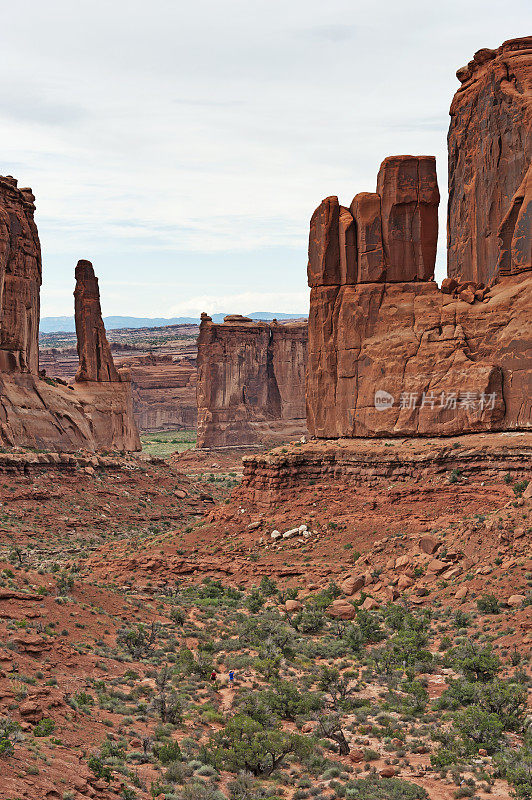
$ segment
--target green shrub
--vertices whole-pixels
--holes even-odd
[[[477,599],[477,606],[479,611],[484,614],[499,614],[501,609],[500,608],[498,599],[495,595],[491,594],[486,594],[481,597]]]
[[[56,724],[54,720],[50,718],[44,718],[34,726],[33,731],[33,735],[39,737],[44,737],[49,735],[55,730]]]
[[[169,764],[172,762],[177,762],[182,760],[182,753],[179,744],[175,739],[170,742],[154,748],[154,753],[160,762],[165,765]]]

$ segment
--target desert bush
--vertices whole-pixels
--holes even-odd
[[[305,737],[276,729],[266,729],[254,720],[240,713],[231,718],[225,728],[212,736],[206,754],[214,766],[233,772],[247,771],[255,775],[269,775],[280,767],[286,757],[290,754],[300,758],[309,753],[312,748],[311,742]]]

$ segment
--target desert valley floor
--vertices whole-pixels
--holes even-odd
[[[181,798],[217,800],[222,790],[232,798],[400,799],[511,798],[509,779],[517,782],[527,706],[530,702],[532,625],[531,492],[516,473],[488,479],[458,466],[447,470],[422,469],[410,478],[381,477],[310,479],[257,506],[248,487],[242,487],[242,451],[199,452],[190,450],[165,457],[64,456],[54,465],[44,453],[0,453],[0,702],[2,762],[0,798]],[[446,442],[445,450],[466,465],[471,436]],[[379,444],[402,458],[412,442],[392,440]],[[528,434],[514,434],[505,443],[525,444]],[[235,672],[234,687],[228,683],[229,669]]]

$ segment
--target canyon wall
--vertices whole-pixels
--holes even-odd
[[[501,226],[512,204],[512,199],[523,183],[532,160],[532,36],[506,41],[497,49],[484,48],[478,51],[468,65],[458,70],[457,76],[461,84],[453,99],[450,111],[451,119],[448,137],[449,196],[448,213],[448,275],[457,279],[488,283],[496,276],[500,257],[498,240]]]
[[[203,314],[198,341],[198,367],[197,390],[198,418],[198,447],[211,447],[276,444],[306,433],[305,414],[305,379],[307,340],[307,324],[298,322],[284,324],[256,322],[239,315],[229,315],[222,324],[214,324],[209,316]]]
[[[38,348],[39,296],[42,272],[39,237],[34,220],[34,197],[30,189],[19,189],[15,179],[10,176],[0,179],[0,444],[61,451],[88,450],[135,450],[141,447],[133,417],[131,389],[127,372],[115,370],[101,317],[98,286],[90,262],[79,262],[76,272],[76,304],[75,308],[80,366],[75,385],[70,387],[39,374]]]
[[[183,428],[195,429],[197,422],[196,386],[197,367],[195,358],[185,358],[175,359],[170,356],[148,355],[124,359],[123,364],[130,370],[133,399],[133,410],[136,422],[141,431],[153,432]]]
[[[438,436],[490,430],[529,429],[532,425],[532,278],[525,251],[530,242],[530,205],[526,203],[528,184],[524,184],[508,226],[512,233],[506,239],[508,274],[488,290],[481,284],[446,279],[440,290],[432,278],[436,254],[438,193],[434,158],[399,156],[383,161],[375,194],[357,195],[349,209],[340,206],[336,197],[326,198],[314,213],[310,225],[308,277],[311,288],[307,390],[307,417],[309,433],[320,438],[379,436]]]

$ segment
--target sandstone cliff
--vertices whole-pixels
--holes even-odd
[[[236,314],[226,317],[224,324],[213,324],[209,316],[202,315],[198,345],[198,377],[197,390],[198,412],[198,447],[235,446],[281,442],[305,433],[305,380],[307,333],[307,323],[283,324],[257,322]]]
[[[62,451],[87,450],[135,450],[140,448],[138,433],[133,419],[131,389],[127,373],[119,375],[114,366],[101,319],[97,282],[89,262],[80,262],[77,272],[76,319],[78,324],[78,350],[81,359],[80,382],[74,387],[68,387],[39,375],[38,349],[39,293],[41,278],[41,260],[39,239],[34,219],[34,197],[30,189],[18,189],[16,179],[0,177],[0,441],[2,445],[29,447]]]
[[[351,205],[352,222],[347,227],[336,198],[327,198],[314,213],[310,226],[308,278],[311,289],[307,386],[307,416],[309,432],[321,438],[403,435],[451,435],[473,431],[530,428],[532,424],[532,279],[522,245],[530,236],[530,218],[525,199],[528,189],[524,184],[505,238],[509,274],[488,292],[474,284],[450,282],[441,292],[432,278],[436,251],[438,194],[434,160],[404,156],[386,160],[380,170],[376,195],[357,195]],[[356,241],[365,244],[347,256],[345,231],[353,224]]]
[[[496,276],[499,257],[499,230],[512,204],[512,199],[524,180],[532,159],[532,37],[508,40],[495,50],[484,48],[478,51],[468,65],[457,72],[461,85],[454,97],[450,111],[451,119],[448,138],[449,192],[448,219],[448,275],[460,279],[487,283]]]

